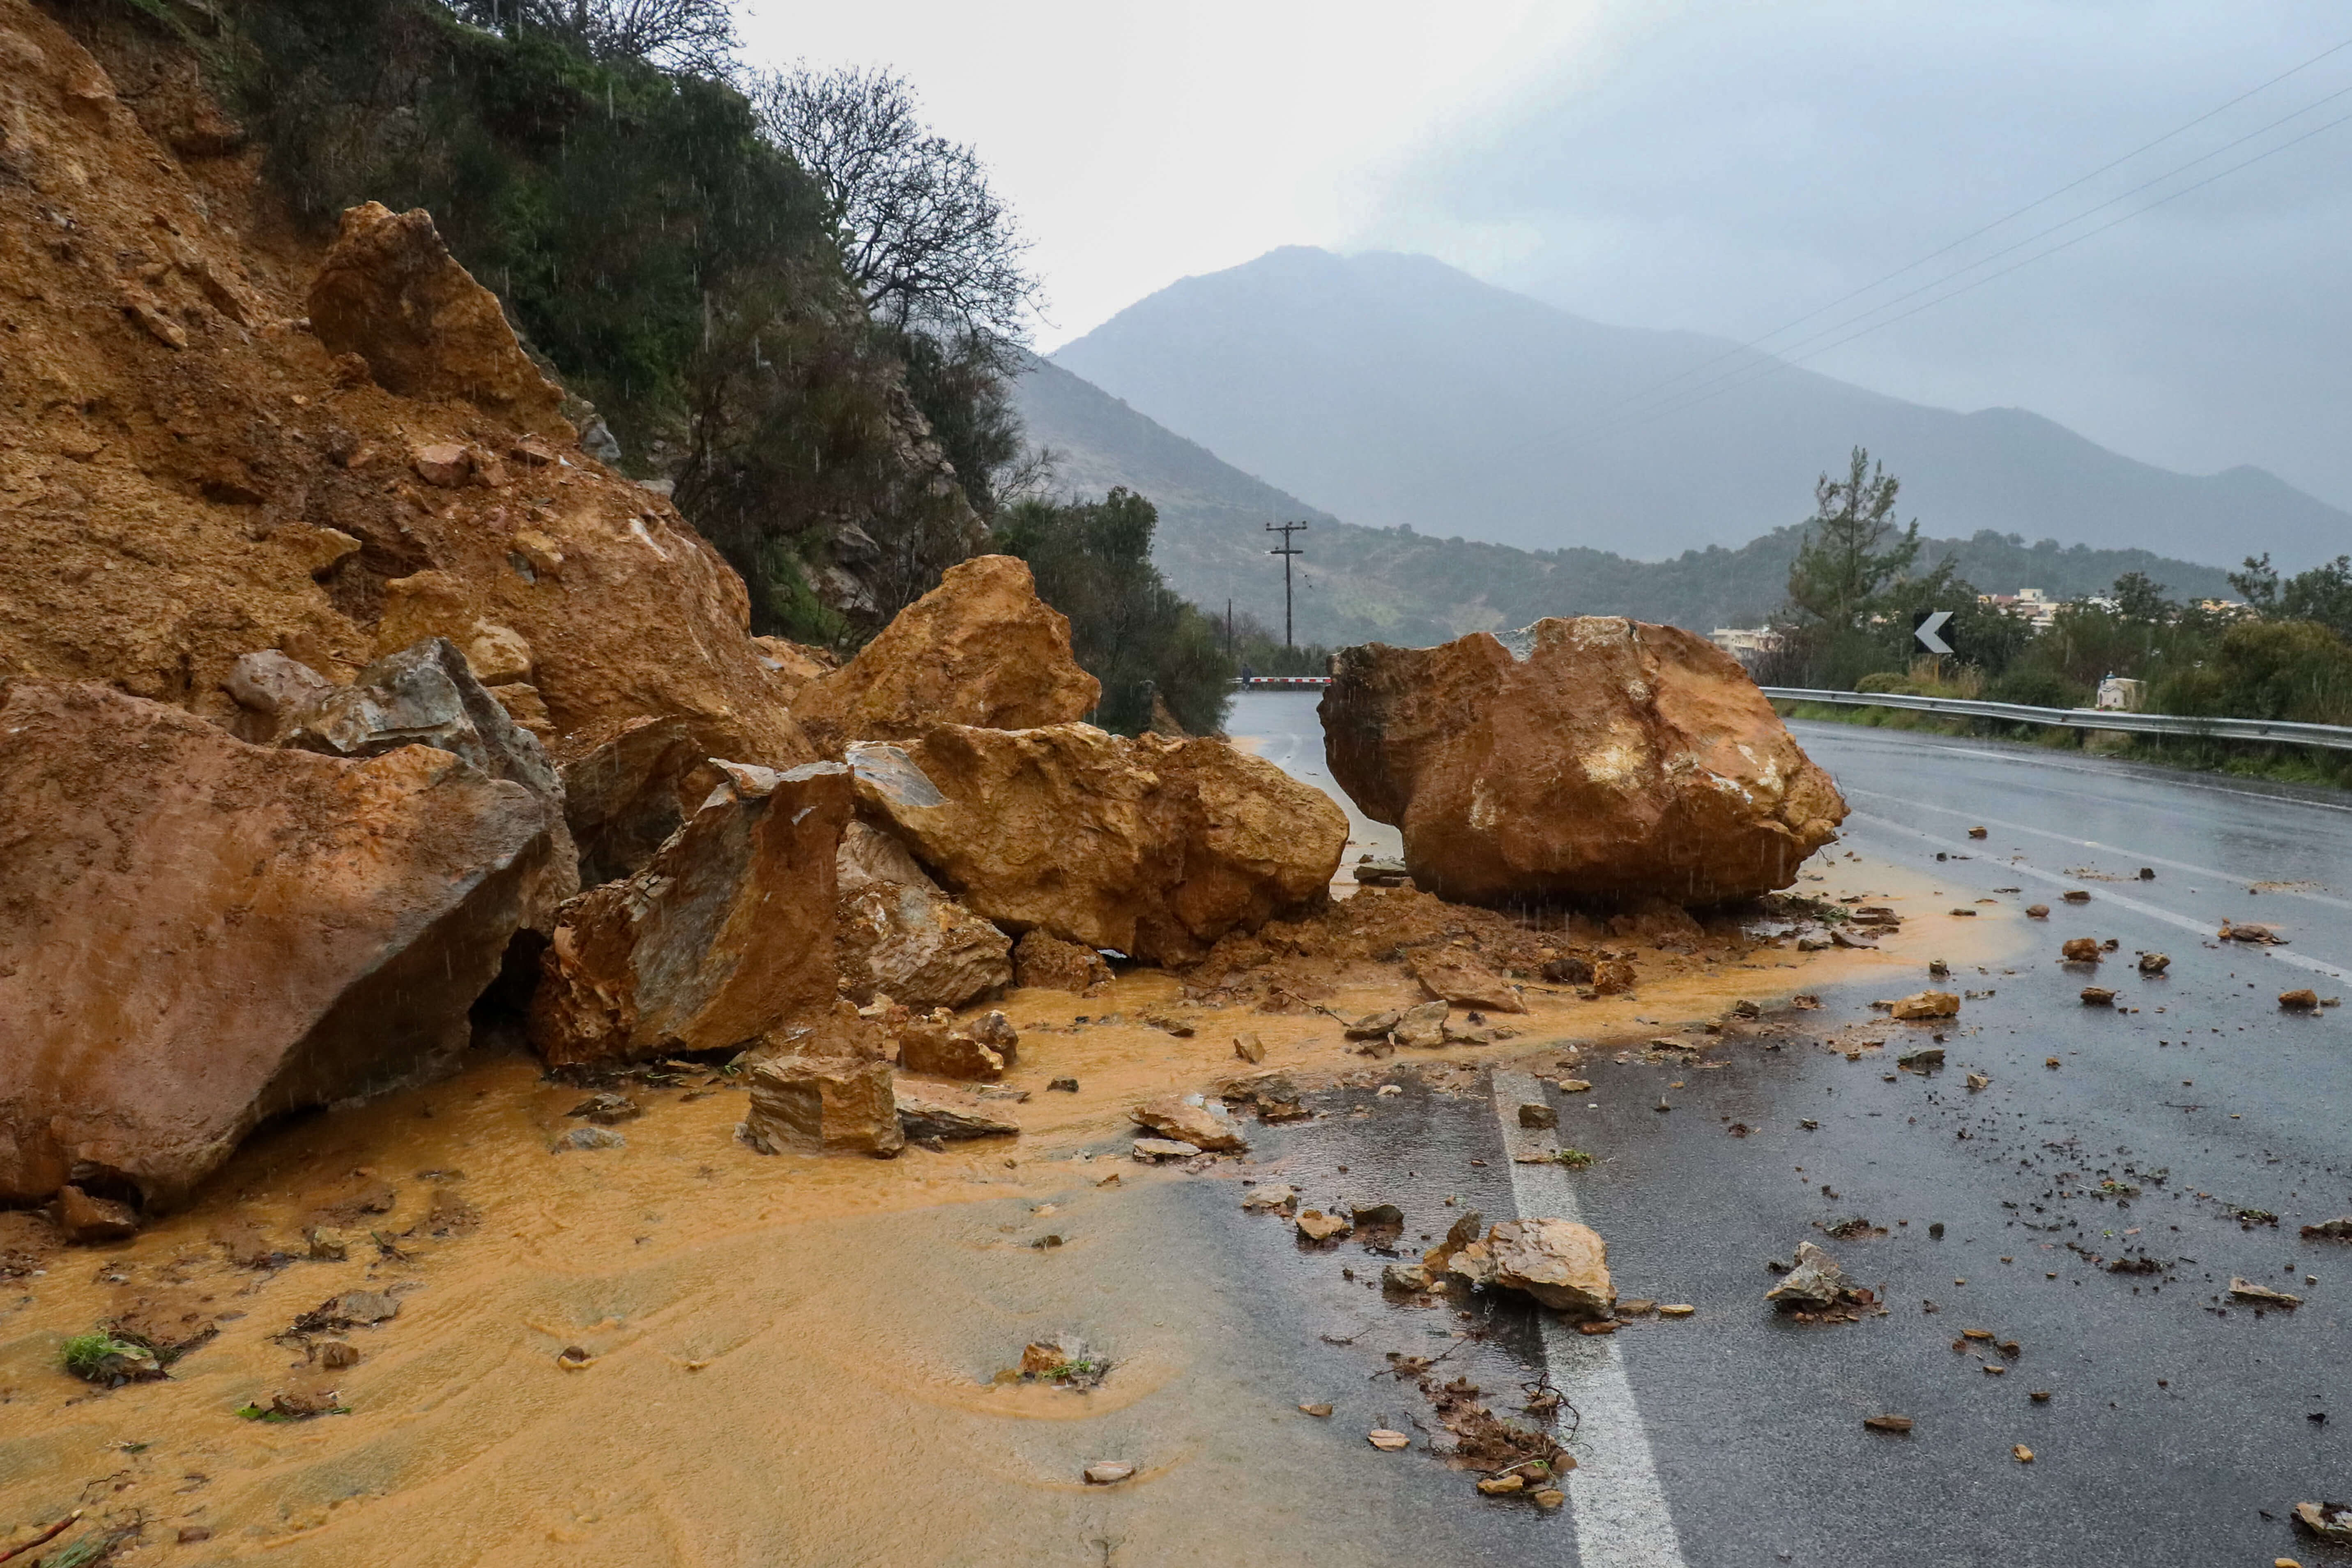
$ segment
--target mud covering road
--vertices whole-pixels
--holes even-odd
[[[1820,724],[1799,732],[1856,807],[1839,852],[1923,870],[1953,909],[2049,904],[2049,920],[2015,922],[2017,951],[1953,968],[1967,998],[1940,1072],[1897,1071],[1895,1056],[1927,1042],[1932,1026],[1883,1022],[1884,981],[1824,992],[1808,1027],[1773,1045],[1717,1052],[1717,1071],[1629,1054],[1585,1068],[1590,1093],[1550,1096],[1566,1142],[1600,1157],[1583,1172],[1507,1163],[1517,1102],[1541,1087],[1519,1073],[1491,1074],[1486,1095],[1392,1097],[1367,1138],[1342,1114],[1260,1140],[1260,1159],[1286,1156],[1302,1194],[1401,1202],[1412,1232],[1444,1228],[1448,1193],[1486,1211],[1573,1214],[1607,1237],[1620,1294],[1696,1304],[1696,1315],[1588,1340],[1501,1305],[1496,1336],[1462,1356],[1489,1395],[1547,1372],[1582,1414],[1565,1519],[1466,1497],[1447,1505],[1443,1560],[1599,1564],[2109,1564],[2352,1562],[2290,1529],[2294,1503],[2352,1492],[2352,1349],[2344,1306],[2352,1245],[2300,1239],[2297,1227],[2352,1212],[2352,1016],[2282,1012],[2281,991],[2352,992],[2352,804],[2327,793],[2188,775],[2015,746],[1933,741]],[[1286,1294],[1303,1338],[1356,1336],[1366,1363],[1443,1330],[1444,1312],[1399,1311],[1362,1287],[1380,1261],[1345,1245]],[[1767,1265],[1808,1238],[1829,1247],[1890,1310],[1848,1325],[1796,1324],[1766,1308]],[[1294,732],[1287,698],[1243,700],[1235,731]],[[2061,940],[2083,934],[2118,943],[2095,969],[2057,963]],[[2223,920],[2276,923],[2286,946],[2215,942]],[[2230,1295],[2233,1276],[2302,1298],[2297,1310],[2260,1310]],[[2094,983],[2117,990],[2117,1006],[2085,1006],[2078,994]],[[1879,1414],[1910,1415],[1907,1436],[1864,1429]],[[2171,956],[2159,979],[2137,973],[2139,949]],[[1820,1229],[1860,1216],[1869,1226],[1843,1239]],[[1359,1284],[1332,1279],[1352,1249]],[[1400,1562],[1432,1549],[1398,1540]]]

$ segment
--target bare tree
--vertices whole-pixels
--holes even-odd
[[[452,0],[453,8],[467,21],[500,32],[543,31],[562,35],[600,58],[636,58],[709,75],[723,75],[729,69],[736,42],[730,0]]]
[[[817,181],[829,205],[851,278],[875,319],[897,327],[950,327],[1015,343],[1023,340],[1039,287],[1024,265],[1027,246],[972,150],[929,132],[907,79],[887,69],[814,71],[804,67],[756,75],[745,82],[765,132]]]

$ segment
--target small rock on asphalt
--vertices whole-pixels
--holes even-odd
[[[1104,1461],[1087,1467],[1084,1472],[1084,1479],[1088,1485],[1109,1485],[1123,1481],[1132,1477],[1135,1472],[1134,1465],[1117,1461]]]
[[[1528,1102],[1517,1106],[1517,1121],[1522,1128],[1536,1129],[1552,1129],[1558,1126],[1558,1114],[1556,1109],[1547,1103]]]
[[[1368,1441],[1376,1448],[1385,1451],[1397,1451],[1409,1447],[1411,1439],[1408,1436],[1401,1432],[1386,1428],[1377,1428],[1368,1433]]]

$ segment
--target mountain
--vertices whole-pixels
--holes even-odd
[[[1051,361],[1031,359],[1014,391],[1031,446],[1053,454],[1057,491],[1094,497],[1119,485],[1149,497],[1160,512],[1155,559],[1176,590],[1215,616],[1229,603],[1269,626],[1281,626],[1283,604],[1280,564],[1266,555],[1265,521],[1307,521],[1296,582],[1297,630],[1300,641],[1333,645],[1374,639],[1425,646],[1475,629],[1512,628],[1548,615],[1614,614],[1706,629],[1720,625],[1752,625],[1778,603],[1801,531],[1787,526],[1733,549],[1710,547],[1654,563],[1583,547],[1538,552],[1491,543],[1351,524],[1242,471]],[[2144,571],[2178,597],[2220,596],[2230,592],[2221,571],[2137,551],[2096,551],[1986,532],[1967,540],[1927,540],[1923,563],[1954,556],[1964,575],[1988,592],[2034,586],[2061,598],[2101,591],[2125,572]]]
[[[2014,533],[2104,548],[2137,548],[2217,566],[2267,549],[2283,566],[2302,567],[2340,552],[2352,539],[2352,517],[2251,467],[2202,477],[2174,473],[2113,453],[2035,414],[2011,408],[1964,414],[1903,402],[1798,368],[1761,374],[1773,362],[1706,335],[1604,326],[1482,282],[1428,258],[1377,253],[1347,258],[1291,247],[1221,273],[1184,279],[1147,298],[1055,353],[1053,361],[1270,485],[1310,497],[1349,520],[1536,549],[1586,545],[1654,559],[1708,545],[1736,546],[1810,514],[1813,479],[1862,444],[1903,480],[1903,513],[1939,537]],[[1760,376],[1653,417],[1648,392],[1687,372],[1691,387],[1728,373]]]

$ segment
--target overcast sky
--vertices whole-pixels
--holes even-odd
[[[1575,312],[1623,325],[1690,328],[1750,341],[1855,290],[2352,37],[2352,8],[2309,0],[2105,4],[1937,0],[1759,4],[1749,0],[1300,4],[1296,0],[1022,0],[809,7],[757,0],[745,30],[754,58],[898,66],[912,79],[940,131],[977,146],[1033,237],[1050,302],[1038,341],[1050,348],[1178,278],[1236,265],[1283,243],[1422,251]],[[2339,505],[2352,505],[2352,125],[2318,129],[2352,111],[2349,47],[1927,266],[1766,342],[1873,389],[1947,406],[2028,406],[2134,457],[2191,472],[2254,462]],[[1838,347],[1833,342],[2315,129],[2311,139],[1958,297]],[[2112,207],[2098,205],[2206,154],[2217,154]],[[2023,247],[1939,285],[1942,274],[2021,241]],[[1856,311],[1922,287],[1926,291],[1845,327]],[[2036,242],[2032,234],[2095,207],[2084,220]]]

